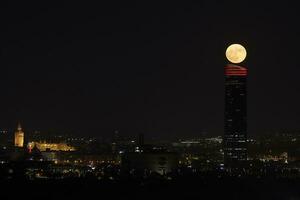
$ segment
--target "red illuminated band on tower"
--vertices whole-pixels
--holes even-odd
[[[237,65],[229,64],[226,66],[225,67],[225,75],[228,76],[247,76],[247,69],[243,67]]]

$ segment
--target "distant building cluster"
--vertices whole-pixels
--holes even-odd
[[[288,134],[268,135],[247,139],[247,159],[241,169],[237,171],[227,169],[224,159],[225,154],[223,136],[218,136],[214,137],[202,136],[198,138],[184,138],[176,140],[164,141],[157,140],[145,142],[142,133],[136,136],[122,137],[118,131],[110,140],[105,140],[94,138],[88,138],[71,136],[55,135],[42,137],[42,134],[25,134],[19,123],[11,141],[6,138],[10,135],[10,131],[0,130],[0,171],[3,176],[12,178],[21,176],[20,173],[24,176],[30,179],[57,179],[75,177],[94,177],[98,179],[102,179],[115,180],[124,176],[128,176],[146,178],[155,175],[161,176],[169,179],[175,176],[180,176],[186,174],[214,174],[218,176],[232,175],[262,177],[267,176],[290,177],[300,177],[300,132],[297,132]]]

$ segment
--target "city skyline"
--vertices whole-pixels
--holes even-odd
[[[0,11],[1,22],[0,53],[0,175],[1,196],[5,199],[21,199],[26,197],[36,199],[128,199],[132,200],[183,199],[300,199],[300,92],[300,69],[299,48],[300,44],[299,7],[297,0],[293,2],[285,1],[232,0],[224,1],[203,0],[199,1],[166,1],[154,2],[140,1],[54,2],[43,1],[1,2]]]

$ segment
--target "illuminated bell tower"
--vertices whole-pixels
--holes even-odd
[[[14,136],[15,136],[14,141],[14,146],[17,147],[23,147],[24,143],[24,131],[23,133],[21,125],[22,124],[18,123],[18,126]]]

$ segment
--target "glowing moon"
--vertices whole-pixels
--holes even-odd
[[[247,53],[245,48],[242,45],[238,44],[233,44],[229,46],[226,51],[226,56],[229,61],[233,63],[240,63],[244,61],[246,57]]]

